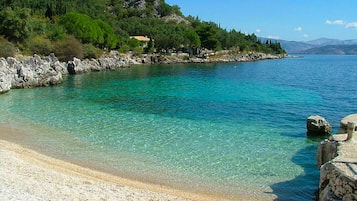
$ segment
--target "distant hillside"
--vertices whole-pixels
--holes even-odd
[[[320,39],[313,40],[305,42],[290,41],[282,40],[278,40],[281,44],[282,48],[286,50],[288,54],[357,54],[356,52],[355,45],[357,45],[357,39],[351,40],[341,40],[324,38],[320,38]]]
[[[286,50],[288,54],[293,54],[300,53],[302,51],[307,50],[311,48],[316,47],[315,45],[310,44],[303,42],[291,41],[279,40],[279,41],[281,44],[282,48]]]
[[[299,53],[310,54],[329,54],[348,55],[357,55],[357,44],[353,45],[330,45],[319,47],[317,47],[302,51]]]
[[[322,46],[331,45],[348,45],[357,44],[357,39],[353,40],[345,40],[331,39],[325,38],[322,38],[318,39],[305,42],[312,45]]]

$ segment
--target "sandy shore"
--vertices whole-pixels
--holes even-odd
[[[65,200],[123,200],[127,201],[132,200],[152,201],[169,200],[177,201],[192,200],[222,200],[219,196],[205,195],[182,191],[165,186],[144,183],[115,176],[101,172],[96,171],[60,160],[52,158],[27,148],[3,139],[10,139],[17,134],[15,129],[0,124],[0,196],[1,200],[14,201],[44,200],[48,201]]]
[[[139,182],[120,180],[120,178],[113,178],[109,175],[97,172],[50,158],[24,148],[15,144],[0,140],[0,197],[4,200],[53,200],[146,200],[170,200],[181,201],[190,199],[181,198],[174,194],[181,194],[172,190],[172,195],[169,194],[170,189],[163,187],[160,191],[159,186],[148,187]],[[152,188],[156,188],[157,192],[144,189],[148,189]],[[190,197],[190,195],[184,196],[182,197]]]
[[[1,200],[16,201],[36,201],[49,200],[53,201],[60,200],[79,200],[122,201],[138,200],[145,201],[158,201],[165,200],[180,201],[195,200],[199,201],[226,200],[225,196],[209,193],[201,193],[183,191],[165,186],[145,183],[115,176],[76,165],[44,155],[35,151],[3,139],[11,139],[16,130],[0,124],[0,196]],[[241,195],[243,196],[227,199],[230,200],[272,200],[271,197],[262,197],[258,195]]]

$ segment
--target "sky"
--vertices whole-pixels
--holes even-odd
[[[260,37],[293,41],[308,41],[323,38],[338,39],[342,40],[357,39],[357,0],[261,0],[166,0],[165,2],[170,5],[175,5],[179,6],[182,13],[186,16],[190,15],[194,17],[198,17],[201,21],[210,21],[220,25],[220,27],[229,30],[235,29],[244,33],[249,34],[253,33]]]

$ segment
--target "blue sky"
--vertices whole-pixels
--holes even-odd
[[[185,16],[190,15],[196,17],[197,15],[201,21],[212,21],[218,24],[223,28],[229,30],[234,29],[246,33],[255,33],[257,36],[278,39],[300,41],[307,41],[321,38],[342,39],[340,40],[357,39],[357,0],[257,0],[165,0],[170,5],[178,5]]]

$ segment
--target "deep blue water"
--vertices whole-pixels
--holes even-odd
[[[168,65],[137,66],[113,72],[91,73],[65,77],[64,83],[55,87],[14,90],[0,96],[0,123],[5,123],[27,131],[20,138],[20,143],[36,148],[48,154],[115,174],[136,179],[173,186],[184,189],[206,190],[232,197],[247,193],[279,200],[313,200],[318,186],[319,172],[316,166],[316,152],[319,139],[306,138],[305,122],[308,116],[316,114],[323,116],[331,123],[336,132],[340,119],[349,114],[357,112],[357,95],[354,87],[357,83],[357,56],[335,56],[307,55],[302,58],[292,58],[243,63]]]

